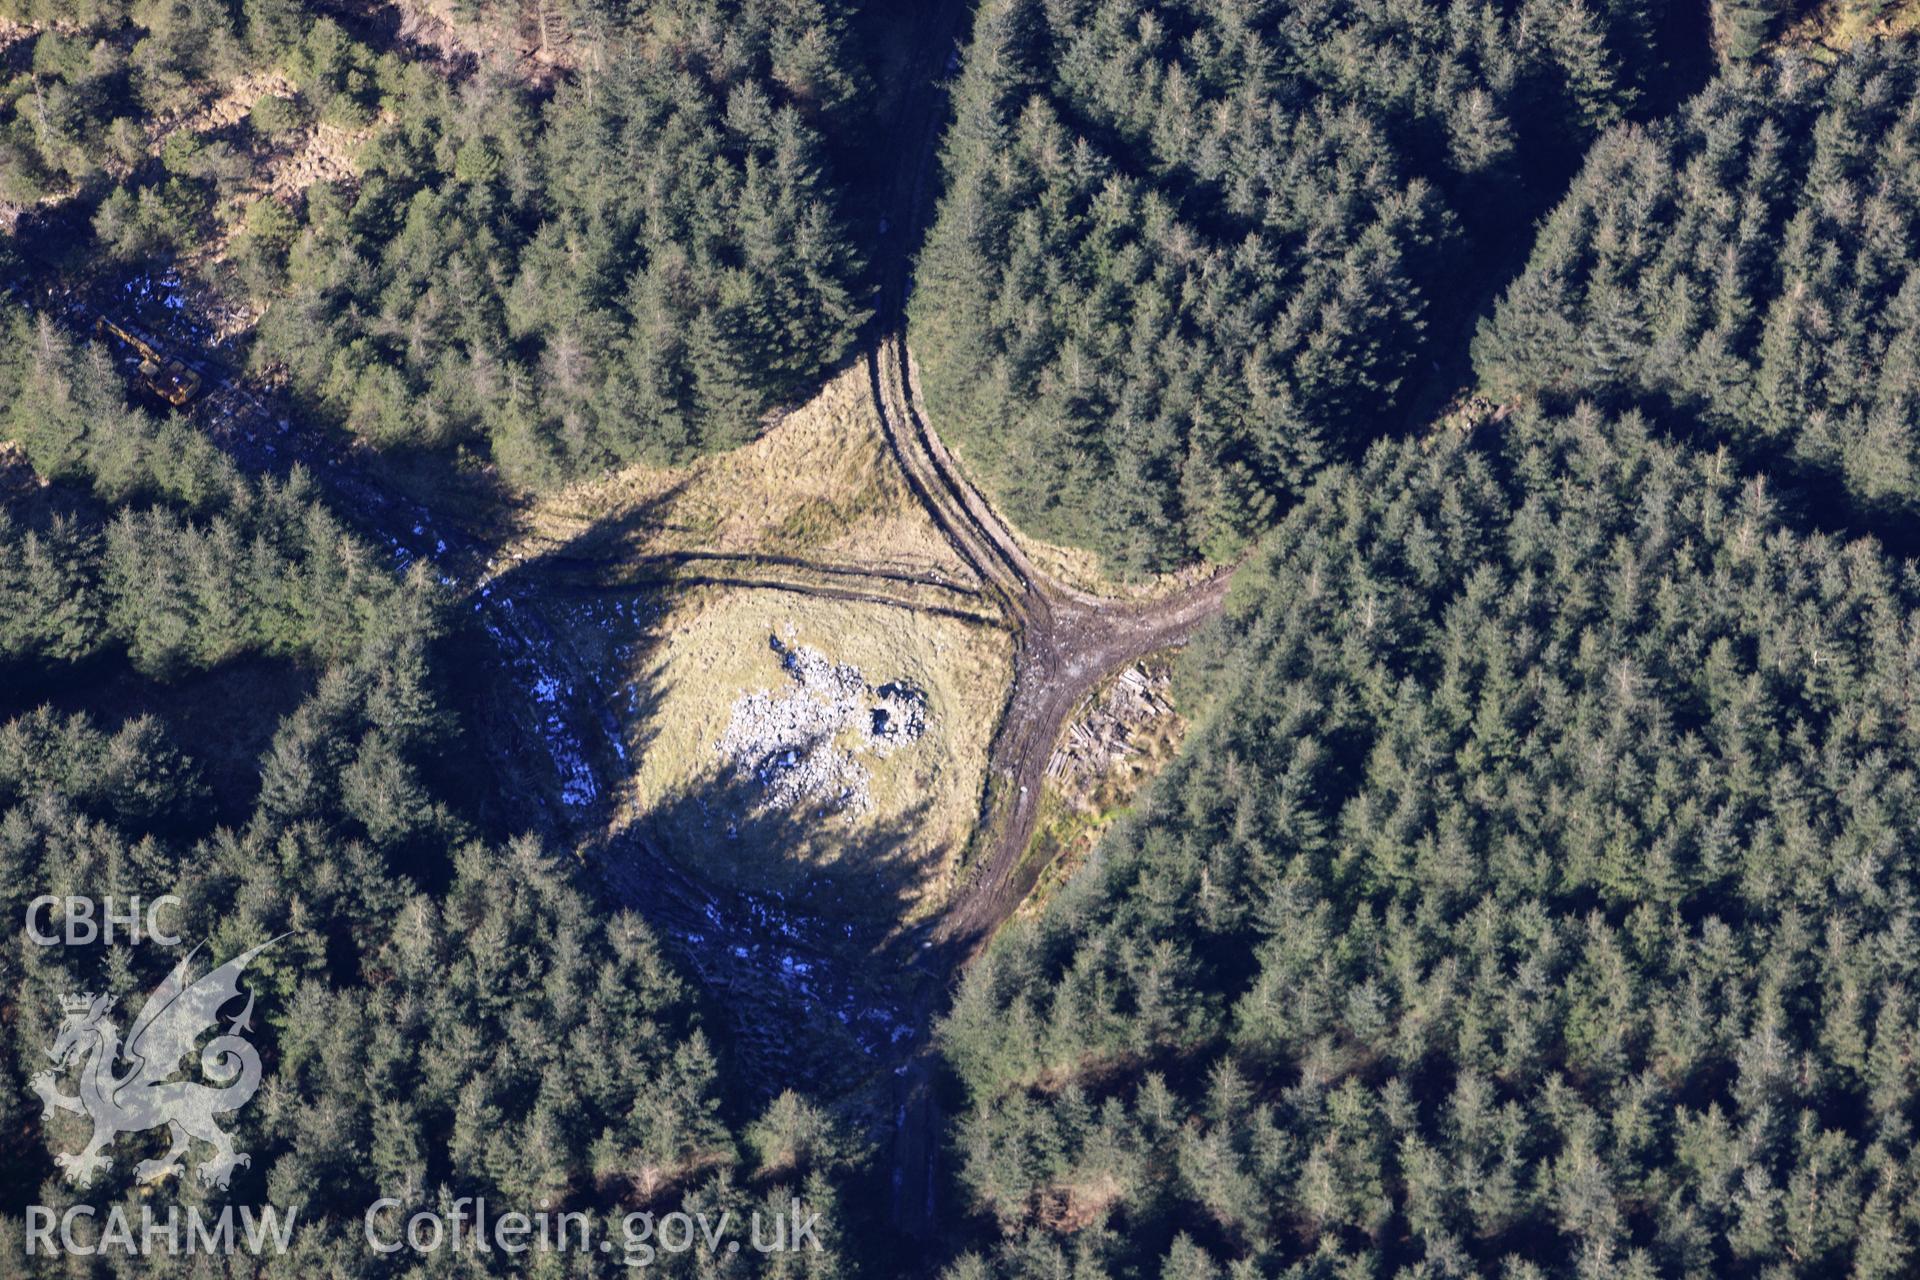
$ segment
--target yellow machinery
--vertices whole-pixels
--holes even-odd
[[[138,380],[142,387],[175,407],[185,406],[200,389],[201,376],[178,359],[167,359],[147,341],[104,316],[96,321],[96,335],[110,334],[133,349],[140,357]]]

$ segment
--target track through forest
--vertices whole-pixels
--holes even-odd
[[[889,236],[879,266],[880,296],[867,358],[871,393],[894,456],[943,536],[1000,602],[1017,635],[1014,685],[989,757],[990,778],[1005,790],[1006,804],[989,807],[975,842],[976,860],[965,887],[943,914],[935,939],[961,963],[1013,912],[1041,868],[1020,866],[1034,830],[1045,766],[1073,708],[1102,681],[1140,657],[1185,641],[1222,607],[1231,572],[1224,570],[1170,597],[1143,601],[1107,600],[1054,583],[1034,566],[998,515],[967,480],[931,425],[918,393],[918,383],[904,330],[913,252],[929,219],[934,171],[946,104],[942,66],[960,37],[959,25],[970,6],[949,1],[924,11],[906,86],[907,104],[891,114],[895,130],[883,143],[899,160],[888,201]]]
[[[1167,598],[1111,601],[1051,581],[1035,566],[942,444],[922,403],[904,326],[914,257],[931,211],[939,141],[946,117],[946,75],[971,5],[944,0],[915,14],[897,105],[875,147],[875,172],[886,169],[883,230],[875,261],[879,287],[865,355],[871,394],[891,451],[919,502],[979,583],[903,582],[855,568],[758,557],[752,575],[686,571],[711,557],[691,552],[661,577],[677,586],[703,581],[931,610],[1006,626],[1015,639],[1013,684],[989,752],[987,795],[960,888],[935,923],[912,934],[908,962],[923,978],[909,1008],[892,1008],[879,1060],[895,1067],[890,1219],[898,1231],[923,1239],[936,1231],[940,1125],[930,1033],[958,974],[1025,898],[1043,868],[1024,859],[1035,830],[1047,762],[1076,706],[1112,674],[1151,653],[1185,641],[1222,607],[1230,575],[1224,570]],[[623,753],[611,691],[541,616],[540,602],[605,590],[579,581],[590,565],[563,553],[515,564],[502,563],[496,541],[387,488],[364,454],[223,371],[211,356],[198,361],[209,391],[194,420],[249,473],[279,473],[299,463],[331,492],[347,516],[388,545],[401,569],[422,559],[473,609],[497,648],[502,674],[516,686],[558,688],[558,706],[547,701],[546,743],[494,743],[504,759],[542,744],[563,776],[572,768],[586,800],[580,812],[546,817],[581,832],[604,820],[617,781],[602,762]],[[726,995],[752,988],[752,963],[803,954],[829,996],[844,1003],[868,978],[832,972],[834,951],[823,929],[757,901],[725,902],[631,830],[601,848],[599,860],[614,892],[688,944],[676,948],[709,990]],[[105,300],[47,282],[29,302],[84,337]],[[959,598],[946,606],[900,595],[915,586]],[[784,568],[807,575],[787,581],[771,575]],[[866,578],[867,585],[833,585],[834,578]]]
[[[891,229],[878,264],[880,290],[867,357],[871,394],[894,456],[943,536],[1002,604],[1016,640],[1013,687],[989,753],[988,794],[963,887],[945,909],[926,945],[932,962],[953,979],[1024,899],[1043,868],[1025,858],[1036,827],[1047,762],[1076,705],[1110,675],[1147,654],[1185,641],[1222,607],[1231,574],[1225,570],[1169,598],[1142,602],[1107,601],[1051,582],[1033,566],[1006,526],[961,472],[932,426],[921,402],[905,329],[914,252],[930,220],[934,174],[947,103],[943,72],[971,6],[951,0],[924,9],[891,135],[879,141],[897,160],[885,212]],[[896,1230],[923,1239],[937,1231],[941,1118],[936,1086],[939,1061],[926,1033],[940,1010],[925,1001],[916,1011],[918,1052],[897,1069],[889,1215]]]

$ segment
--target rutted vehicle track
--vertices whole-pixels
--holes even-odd
[[[1037,825],[1046,765],[1074,710],[1106,678],[1148,654],[1185,642],[1222,608],[1232,573],[1226,569],[1168,598],[1146,601],[1106,601],[1052,584],[1038,572],[952,461],[919,406],[910,355],[902,338],[889,337],[875,344],[870,357],[875,403],[895,456],[949,542],[1001,599],[1015,633],[1014,684],[988,754],[988,791],[963,885],[925,942],[937,966],[956,976],[1029,894],[1046,865],[1026,858]],[[891,1154],[890,1218],[898,1231],[928,1237],[937,1230],[941,1118],[936,1088],[939,1057],[925,1031],[915,1037],[916,1053],[895,1072],[896,1131]],[[923,1002],[916,1019],[928,1031],[939,1010]]]
[[[896,128],[887,143],[902,160],[887,201],[887,217],[897,233],[880,268],[880,291],[867,358],[871,393],[893,455],[942,535],[1001,603],[1015,634],[1014,684],[989,752],[989,786],[963,886],[924,942],[934,966],[955,977],[1024,899],[1044,868],[1025,859],[1037,822],[1046,764],[1076,705],[1108,676],[1149,653],[1184,642],[1222,609],[1231,572],[1225,569],[1167,599],[1112,602],[1050,581],[1034,567],[997,514],[966,478],[930,424],[920,398],[906,334],[906,304],[911,288],[910,252],[928,223],[934,162],[947,105],[939,71],[959,37],[958,24],[970,6],[948,2],[925,11],[904,106],[890,114]],[[914,1055],[896,1070],[889,1216],[897,1231],[924,1238],[937,1231],[941,1116],[935,1083],[940,1062],[926,1032],[940,1011],[924,998],[918,1008]]]
[[[970,954],[1010,915],[1042,868],[1021,866],[1035,827],[1045,766],[1073,710],[1090,691],[1120,669],[1156,651],[1185,642],[1221,608],[1232,573],[1225,569],[1171,596],[1147,601],[1110,601],[1058,586],[1040,575],[983,500],[957,469],[920,409],[910,357],[902,340],[881,343],[872,358],[889,369],[875,372],[876,405],[894,450],[957,551],[993,583],[1018,627],[1014,687],[990,753],[989,772],[1007,791],[1006,813],[995,830],[983,829],[976,841],[976,860],[965,890],[944,912],[936,939]]]
[[[206,358],[197,362],[209,390],[194,418],[247,472],[279,472],[299,463],[333,493],[346,515],[389,547],[399,570],[428,559],[444,585],[469,603],[494,645],[504,679],[527,693],[537,736],[559,782],[562,813],[545,813],[551,825],[588,840],[613,895],[644,914],[706,989],[728,997],[736,1038],[751,1052],[792,1053],[792,1044],[755,1045],[756,1023],[769,1000],[787,999],[836,1016],[872,1072],[891,1067],[894,1082],[889,1217],[898,1231],[923,1238],[937,1231],[941,1119],[935,1087],[939,1063],[928,1036],[954,978],[1023,900],[1044,867],[1027,862],[1047,762],[1075,707],[1108,676],[1149,653],[1184,642],[1222,607],[1230,575],[1224,570],[1165,599],[1110,601],[1048,580],[946,450],[921,401],[904,327],[913,253],[929,213],[937,147],[946,112],[944,75],[970,5],[944,0],[917,12],[904,87],[880,146],[893,163],[891,186],[881,201],[891,226],[876,259],[879,295],[866,353],[872,401],[895,459],[912,490],[977,586],[758,556],[752,576],[713,572],[725,558],[694,552],[659,563],[658,581],[582,582],[607,565],[562,554],[502,566],[497,542],[387,490],[358,449],[301,421]],[[555,631],[542,611],[563,602],[702,582],[784,591],[943,613],[1007,626],[1015,639],[1014,681],[989,751],[988,793],[962,885],[938,919],[903,936],[869,938],[749,895],[715,893],[630,827],[610,822],[624,742],[613,691]],[[843,581],[780,580],[771,569]],[[508,754],[535,744],[500,742],[490,748]],[[89,323],[84,305],[63,320]]]

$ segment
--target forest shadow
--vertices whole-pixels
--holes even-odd
[[[216,826],[242,827],[252,812],[260,785],[260,763],[281,721],[312,694],[320,673],[310,661],[246,651],[210,667],[146,673],[136,667],[124,640],[112,639],[83,657],[60,660],[23,656],[12,662],[0,660],[0,725],[46,707],[61,716],[85,715],[94,728],[110,736],[142,717],[159,721],[168,742],[191,761],[212,802],[194,824],[163,827],[170,834],[189,838],[208,834]],[[0,462],[0,509],[19,529],[44,536],[53,522],[65,520],[90,531],[105,528],[112,512],[98,497],[67,482],[40,483],[29,463],[10,466]]]
[[[570,667],[582,666],[560,639],[542,606],[553,579],[570,563],[598,563],[598,550],[642,527],[649,527],[680,490],[677,486],[492,575],[463,598],[458,624],[444,641],[463,737],[490,744],[492,786],[475,790],[480,819],[493,837],[502,838],[531,826],[548,839],[592,838],[598,828],[588,815],[570,815],[554,803],[544,761],[550,747],[533,718],[539,702],[537,681],[562,675],[540,669],[542,660],[567,659]],[[639,752],[650,744],[627,726],[617,726],[610,698],[594,671],[572,670],[576,691],[586,682],[586,695],[563,699],[547,714],[561,716],[562,727],[586,747],[595,772],[603,779],[624,774],[624,760],[606,741],[611,726],[626,751]],[[649,686],[636,689],[644,715],[629,717],[637,724],[649,723],[659,698]],[[645,669],[638,646],[631,669]],[[645,589],[635,585],[632,595],[643,598]]]
[[[1523,272],[1536,246],[1538,227],[1567,196],[1592,147],[1592,141],[1560,146],[1547,136],[1535,134],[1522,147],[1540,161],[1522,174],[1522,183],[1433,177],[1461,218],[1466,251],[1446,256],[1435,278],[1427,339],[1417,345],[1407,385],[1397,408],[1398,429],[1382,433],[1391,439],[1424,433],[1461,391],[1472,392],[1478,385],[1470,350],[1478,326]],[[1669,118],[1709,84],[1717,70],[1707,6],[1672,5],[1660,13],[1658,43],[1665,54],[1663,70],[1648,77],[1649,90],[1621,122],[1644,125]],[[1374,441],[1368,437],[1348,458],[1356,462]],[[1445,148],[1445,138],[1436,134],[1418,145]]]
[[[111,736],[143,717],[159,722],[168,743],[188,758],[209,802],[190,823],[148,821],[143,828],[188,840],[210,834],[217,826],[242,829],[254,811],[261,784],[260,763],[283,719],[305,702],[317,683],[317,671],[290,659],[249,654],[169,681],[144,675],[134,668],[123,646],[117,645],[84,661],[63,666],[0,667],[0,725],[45,707],[62,717],[83,715],[95,730]]]
[[[796,870],[785,885],[750,886],[703,863],[702,850],[714,847],[694,834],[711,829],[713,842],[753,847],[773,853],[819,840],[818,818],[768,808],[758,780],[717,769],[609,836],[595,856],[617,901],[641,915],[706,993],[706,1005],[750,1093],[768,1097],[790,1087],[837,1096],[853,1089],[905,1052],[920,1031],[913,1010],[932,976],[911,963],[911,943],[898,924],[916,901],[906,890],[914,869],[905,853],[922,808],[838,833],[833,864]]]
[[[888,818],[859,817],[829,803],[784,809],[768,803],[768,784],[745,770],[716,767],[632,820],[649,842],[668,851],[695,876],[718,891],[762,894],[800,912],[861,931],[875,926],[891,932],[916,906],[916,890],[939,860],[938,854],[914,854],[910,838],[929,813],[930,803],[922,798]],[[804,860],[787,857],[807,849]]]
[[[504,571],[492,580],[497,587],[516,597],[532,586],[551,593],[553,583],[580,594],[673,586],[710,585],[776,589],[831,594],[828,584],[784,583],[767,578],[769,570],[795,570],[831,581],[866,582],[902,587],[933,587],[959,597],[978,598],[978,589],[957,583],[931,583],[909,572],[778,552],[708,550],[688,547],[657,551],[639,551],[649,535],[660,532],[695,532],[686,525],[674,523],[670,515],[698,478],[689,474],[646,499],[591,523]]]
[[[913,961],[919,931],[904,926],[927,870],[911,839],[928,806],[918,799],[896,814],[849,823],[841,816],[769,806],[761,779],[715,764],[642,813],[621,792],[631,769],[655,746],[669,693],[658,659],[672,632],[660,624],[666,591],[686,580],[664,573],[658,582],[586,587],[579,580],[631,559],[616,553],[661,520],[680,490],[677,486],[581,530],[498,574],[464,612],[459,675],[470,730],[487,733],[505,796],[490,812],[497,826],[525,819],[530,794],[553,795],[552,785],[540,778],[542,717],[557,716],[588,753],[600,785],[595,803],[574,809],[547,799],[533,800],[550,835],[581,847],[614,905],[636,911],[699,987],[715,1035],[745,1070],[743,1087],[757,1097],[803,1086],[834,1094],[856,1087],[920,1033],[910,1010],[930,976]],[[588,609],[624,599],[617,683],[574,650],[602,639],[580,631]],[[532,700],[518,657],[485,632],[503,622],[508,646],[528,646],[549,676],[570,687],[571,695],[552,704]],[[831,861],[781,866],[781,856],[810,844],[831,854]],[[722,574],[723,585],[760,585]]]

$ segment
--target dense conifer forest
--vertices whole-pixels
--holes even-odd
[[[362,1215],[373,1194],[425,1199],[449,1183],[507,1204],[565,1203],[605,1224],[622,1197],[677,1192],[714,1212],[781,1206],[800,1193],[835,1225],[836,1185],[858,1147],[813,1106],[788,1093],[735,1121],[722,1113],[723,1084],[688,988],[639,919],[603,911],[568,859],[531,837],[489,844],[461,812],[469,797],[451,757],[462,729],[438,663],[449,620],[437,586],[422,567],[399,580],[327,511],[301,476],[281,487],[226,475],[206,485],[146,476],[147,502],[110,506],[95,495],[123,491],[115,459],[128,449],[150,458],[167,429],[124,407],[119,376],[42,328],[45,356],[7,374],[16,434],[71,483],[9,495],[0,529],[0,906],[16,921],[41,893],[125,902],[173,894],[183,905],[169,926],[225,955],[263,937],[287,936],[251,970],[268,1076],[234,1136],[254,1161],[236,1177],[237,1200],[304,1206],[294,1249],[263,1259],[264,1275],[327,1275],[364,1250]],[[130,949],[20,946],[4,965],[10,1049],[0,1073],[7,1195],[61,1208],[80,1200],[140,1208],[130,1160],[84,1195],[53,1181],[27,1080],[58,1031],[62,994],[147,989],[165,972],[129,971]],[[125,711],[192,676],[293,690],[235,815],[216,804],[196,740],[159,716]],[[62,414],[95,405],[83,446],[59,434]],[[809,1274],[833,1274],[840,1243],[829,1226]],[[153,1275],[152,1262],[117,1257],[104,1274]],[[13,1271],[22,1249],[17,1219],[1,1229]],[[61,1140],[85,1132],[84,1118],[53,1126]],[[246,658],[273,658],[265,684]],[[216,1207],[198,1186],[185,1199]]]
[[[666,461],[752,439],[766,410],[801,399],[818,374],[845,351],[862,314],[855,294],[860,268],[825,170],[822,131],[848,128],[860,111],[858,81],[827,72],[852,60],[801,39],[837,31],[816,5],[712,5],[670,17],[649,8],[606,44],[600,61],[538,109],[510,86],[483,82],[457,95],[432,73],[413,67],[380,101],[404,126],[381,134],[357,200],[310,204],[285,253],[286,298],[269,313],[262,354],[285,359],[296,387],[351,430],[380,444],[432,448],[483,441],[511,476],[543,484],[613,461]]]
[[[1189,655],[1185,676],[1206,723],[1146,804],[1033,924],[1011,927],[964,982],[944,1040],[969,1102],[957,1130],[966,1184],[1001,1240],[954,1275],[1215,1275],[1231,1260],[1253,1275],[1906,1275],[1915,1255],[1913,946],[1915,573],[1868,542],[1804,534],[1782,523],[1771,488],[1720,453],[1697,453],[1657,440],[1639,417],[1521,413],[1487,452],[1456,438],[1378,447],[1359,468],[1329,472],[1260,549],[1221,629]]]
[[[426,63],[375,51],[327,11],[288,0],[242,4],[33,6],[25,16],[51,22],[0,108],[0,198],[26,203],[72,193],[93,206],[90,238],[64,250],[138,265],[193,260],[231,295],[266,310],[250,354],[257,366],[282,369],[303,409],[384,449],[478,452],[521,484],[551,484],[613,461],[670,460],[752,439],[767,411],[803,397],[819,373],[844,353],[861,318],[860,265],[827,152],[864,123],[865,78],[836,6],[805,1],[587,7],[566,21],[591,36],[592,59],[555,89],[485,70],[456,82]],[[203,90],[240,77],[248,107],[231,126],[200,134],[176,129],[152,155],[144,121],[185,111]],[[331,157],[330,176],[289,197],[252,180],[293,145]]]
[[[1305,487],[1318,464],[1392,428],[1412,389],[1446,352],[1479,283],[1462,263],[1495,261],[1586,142],[1664,90],[1660,9],[1635,3],[1443,4],[1051,3],[993,0],[981,4],[944,151],[947,191],[920,265],[912,325],[929,395],[960,452],[1014,519],[1043,537],[1096,550],[1121,572],[1165,571],[1198,555],[1229,560]]]
[[[23,1205],[299,1204],[296,1246],[231,1269],[264,1276],[602,1275],[618,1257],[369,1254],[361,1215],[376,1194],[450,1213],[459,1196],[585,1212],[614,1241],[627,1211],[812,1211],[820,1250],[662,1255],[647,1274],[989,1280],[1898,1280],[1920,1273],[1920,534],[1920,65],[1909,4],[1643,0],[986,0],[953,14],[959,45],[904,49],[912,25],[858,0],[570,0],[389,6],[272,0],[0,0],[0,833],[0,910],[21,921],[33,897],[180,898],[179,931],[223,958],[280,937],[249,974],[265,1083],[232,1127],[251,1159],[228,1188],[137,1185],[133,1138],[88,1189],[60,1176],[88,1123],[41,1107],[34,1085],[72,992],[139,1000],[177,957],[127,948],[13,946],[0,953],[0,1274],[21,1256]],[[974,689],[997,754],[1034,687],[1115,679],[1058,657],[1230,572],[1224,603],[1173,660],[1178,751],[1059,868],[1015,845],[1016,893],[977,935],[945,935],[938,907],[846,952],[768,960],[765,987],[701,962],[734,905],[778,936],[790,917],[665,855],[632,884],[607,865],[617,839],[555,802],[561,758],[517,741],[506,705],[615,730],[615,754],[661,749],[615,716],[661,691],[517,671],[501,619],[615,592],[578,567],[633,532],[578,519],[564,578],[420,507],[359,501],[396,457],[489,473],[519,515],[568,483],[739,450],[858,359],[871,359],[874,435],[762,467],[878,469],[941,543],[873,568],[796,516],[775,549],[699,551],[756,590],[797,564],[906,610],[939,606],[1010,648],[1008,688]],[[206,378],[272,398],[283,456],[131,391],[134,359],[62,305],[147,294],[186,315],[205,305]],[[856,1086],[772,1071],[739,1010],[776,993],[763,1042],[835,1017],[801,978],[846,959],[904,992],[870,1051],[845,1007],[813,1048]],[[1036,589],[960,489],[968,477],[1045,564],[1078,563],[1101,589],[1185,570],[1166,598]],[[946,905],[975,902],[1025,789],[1013,771],[980,783],[977,837],[947,866]],[[192,1263],[34,1258],[27,1275],[192,1275]],[[876,155],[923,89],[936,97],[926,162]],[[633,913],[682,887],[701,906],[678,934]],[[628,615],[585,611],[573,647],[604,656]],[[898,172],[927,175],[923,226],[901,225]],[[953,445],[950,465],[902,433],[919,413]],[[918,393],[883,364],[903,321]],[[640,617],[677,583],[620,584]],[[676,796],[687,819],[735,796]]]
[[[1913,149],[1920,138],[1920,63],[1909,46],[1869,50],[1828,73],[1795,59],[1725,77],[1669,122],[1610,135],[1595,147],[1567,196],[1543,226],[1530,261],[1474,340],[1475,368],[1492,394],[1644,405],[1706,445],[1721,442],[1790,476],[1836,510],[1889,529],[1920,514],[1920,452],[1915,441],[1915,412],[1920,403],[1920,278],[1913,255],[1920,210]]]

